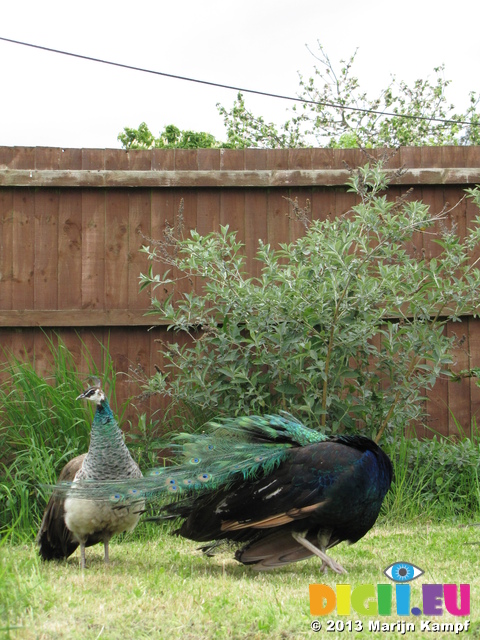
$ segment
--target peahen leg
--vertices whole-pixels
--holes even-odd
[[[328,556],[321,550],[308,540],[307,540],[305,536],[300,533],[296,532],[292,532],[291,534],[294,539],[300,544],[322,559],[322,569],[324,569],[325,565],[331,568],[335,572],[340,574],[347,573],[345,569],[338,563]]]
[[[104,560],[105,564],[109,564],[109,538],[107,537],[105,538],[104,539]]]
[[[82,570],[86,568],[85,548],[85,544],[84,542],[80,542],[80,548],[81,564],[81,568]]]

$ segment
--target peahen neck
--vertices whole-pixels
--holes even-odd
[[[89,450],[82,467],[88,478],[101,480],[108,479],[115,479],[124,476],[128,477],[131,471],[138,468],[133,460],[124,442],[123,435],[111,410],[108,402],[105,398],[97,407],[92,426]]]
[[[107,399],[106,398],[97,405],[96,411],[92,425],[92,430],[96,427],[104,428],[105,426],[112,425],[118,430],[119,429]]]

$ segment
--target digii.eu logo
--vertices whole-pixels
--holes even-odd
[[[315,616],[326,616],[336,609],[337,615],[349,616],[353,609],[358,615],[373,616],[410,616],[441,616],[445,612],[455,616],[470,616],[470,584],[421,584],[421,594],[416,593],[414,606],[412,606],[412,590],[410,582],[425,574],[423,570],[409,562],[394,562],[384,570],[384,574],[394,583],[362,584],[352,588],[351,584],[337,584],[334,588],[324,584],[309,584],[311,614]]]

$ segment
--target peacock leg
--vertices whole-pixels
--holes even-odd
[[[292,532],[291,534],[294,539],[300,544],[322,559],[322,564],[321,571],[325,570],[326,566],[330,567],[333,571],[340,574],[347,573],[345,569],[338,563],[331,558],[321,550],[308,540],[307,540],[305,536],[300,533],[296,532]]]

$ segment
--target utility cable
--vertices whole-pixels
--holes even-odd
[[[3,37],[0,36],[0,41],[2,41],[71,57],[126,69],[204,85],[209,86],[267,97],[314,105],[330,107],[340,110],[346,110],[383,116],[443,123],[444,124],[452,124],[472,126],[479,126],[480,122],[476,123],[469,121],[454,120],[427,116],[422,116],[407,114],[401,114],[357,107],[347,106],[325,101],[318,101],[246,88],[187,77],[116,62],[34,44]]]

